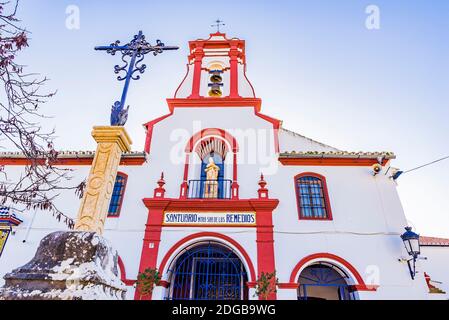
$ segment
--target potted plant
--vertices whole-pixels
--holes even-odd
[[[277,292],[277,286],[279,282],[278,278],[276,276],[276,271],[275,271],[271,273],[266,272],[262,272],[256,282],[256,286],[255,288],[256,290],[255,295],[262,299],[263,300],[267,300],[270,295]]]
[[[159,272],[157,268],[147,268],[142,272],[138,274],[137,281],[137,288],[140,294],[140,297],[145,296],[151,296],[152,293],[155,286],[159,284],[161,277]]]

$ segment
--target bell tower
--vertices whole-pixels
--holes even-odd
[[[208,39],[199,39],[189,42],[189,51],[186,75],[177,89],[172,99],[167,99],[171,111],[174,106],[245,106],[254,106],[259,112],[261,101],[256,96],[252,85],[246,75],[246,64],[245,41],[238,38],[227,38],[225,34],[218,31],[209,35]]]

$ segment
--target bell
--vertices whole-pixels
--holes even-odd
[[[222,96],[222,92],[220,87],[223,86],[222,81],[221,70],[210,70],[209,72],[211,76],[210,75],[210,80],[209,87],[211,88],[209,92],[208,91],[209,96],[214,97],[218,97]]]
[[[221,90],[219,86],[214,86],[212,87],[211,88],[209,92],[208,91],[209,96],[215,97],[219,97],[223,95],[222,94]]]
[[[210,81],[213,83],[220,83],[222,82],[222,78],[220,74],[214,74],[210,77]]]

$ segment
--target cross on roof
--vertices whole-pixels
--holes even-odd
[[[217,33],[220,33],[220,26],[224,26],[225,24],[221,22],[225,22],[219,19],[218,18],[215,22],[215,24],[212,24],[211,27],[217,27]]]

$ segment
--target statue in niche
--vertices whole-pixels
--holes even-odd
[[[206,180],[204,183],[204,198],[217,198],[218,196],[218,183],[217,181],[220,168],[216,165],[212,157],[210,157],[208,161],[210,161],[209,162],[205,169],[206,175]]]

